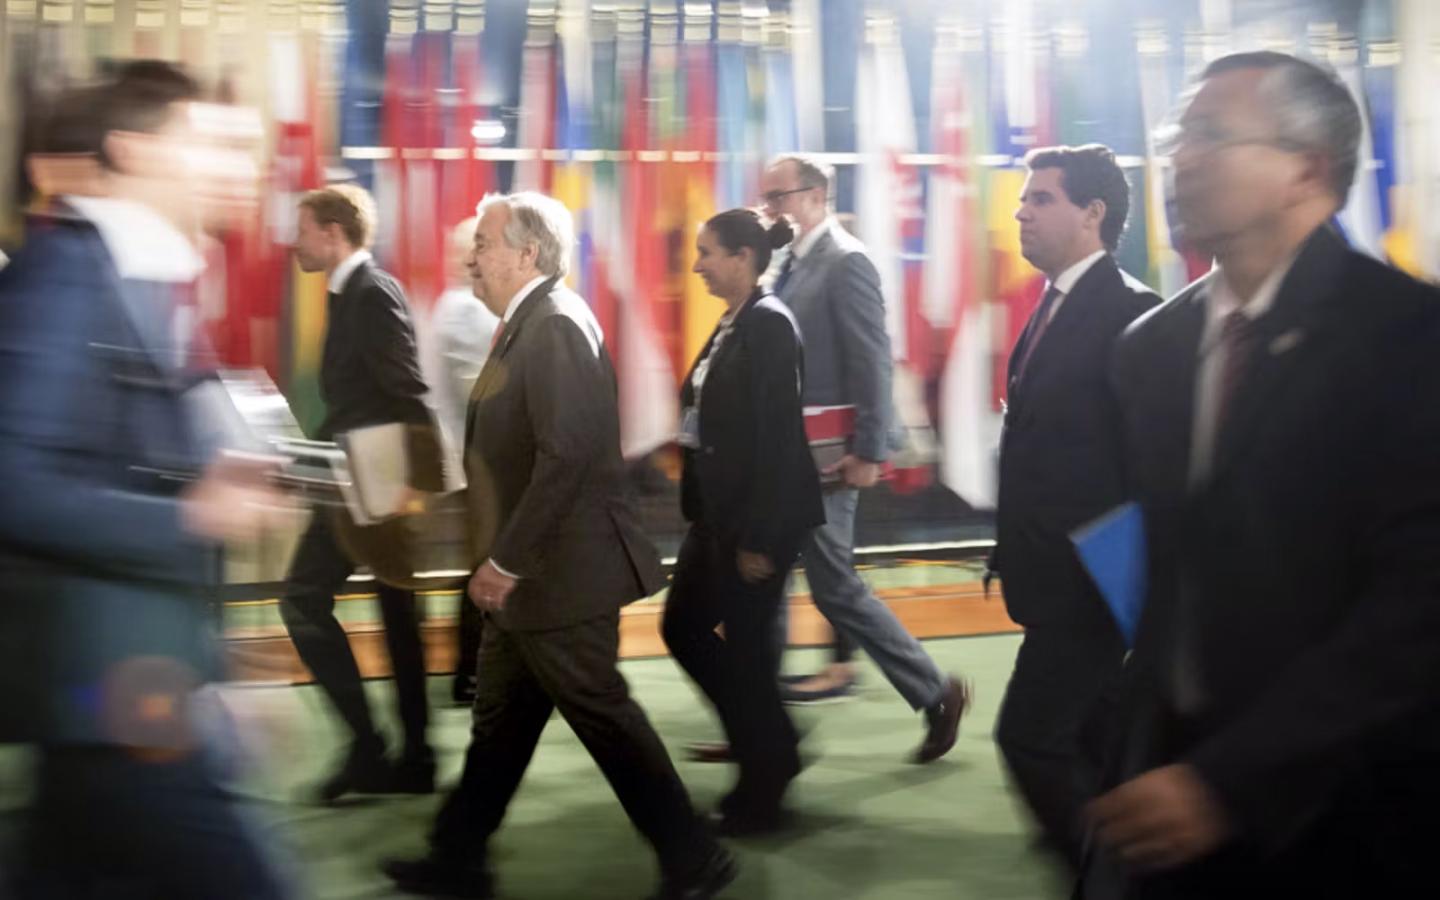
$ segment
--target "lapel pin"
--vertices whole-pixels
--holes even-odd
[[[1288,352],[1300,344],[1304,337],[1304,332],[1298,329],[1285,332],[1273,339],[1269,345],[1269,354],[1278,355]]]

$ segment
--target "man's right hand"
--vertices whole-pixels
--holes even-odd
[[[269,483],[268,476],[276,464],[269,460],[222,456],[206,468],[200,479],[189,486],[181,495],[181,518],[184,528],[197,536],[217,541],[243,541],[257,538],[272,515],[286,507],[283,495]]]

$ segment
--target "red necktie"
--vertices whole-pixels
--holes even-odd
[[[1251,361],[1257,330],[1255,321],[1238,309],[1227,314],[1223,320],[1220,341],[1225,351],[1215,410],[1215,424],[1214,433],[1218,438],[1225,423],[1226,416]]]
[[[1022,378],[1026,368],[1033,354],[1050,322],[1055,303],[1062,293],[1052,284],[1047,290],[1043,299],[1035,314],[1034,328],[1023,349],[1020,361],[1016,369],[1015,377],[1017,381]]]
[[[498,345],[505,329],[505,323],[502,319],[497,325],[492,337],[490,345],[490,352],[493,353]]]

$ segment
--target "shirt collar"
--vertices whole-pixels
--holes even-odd
[[[797,261],[805,257],[824,234],[828,233],[835,223],[834,215],[828,215],[817,226],[794,243],[792,250],[794,257]]]
[[[360,249],[354,252],[337,266],[331,274],[328,284],[328,292],[336,294],[341,293],[350,276],[358,267],[372,259],[372,255],[368,250]]]
[[[1096,251],[1071,265],[1061,272],[1051,284],[1058,292],[1068,295],[1083,275],[1107,253],[1102,249]]]
[[[530,280],[512,297],[507,306],[503,318],[504,323],[508,325],[523,302],[535,288],[547,280],[548,276],[541,275]]]
[[[1202,349],[1206,348],[1218,337],[1225,317],[1232,312],[1239,311],[1252,321],[1259,319],[1272,308],[1281,286],[1292,266],[1297,254],[1292,254],[1268,274],[1250,298],[1242,301],[1235,293],[1224,276],[1223,269],[1217,264],[1210,273],[1208,287],[1204,294],[1206,307],[1206,321]]]
[[[193,282],[205,268],[205,261],[192,242],[169,221],[148,206],[129,200],[116,198],[67,196],[64,201],[97,228],[121,278],[171,283]]]

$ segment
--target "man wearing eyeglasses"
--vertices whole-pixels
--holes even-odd
[[[1414,894],[1416,884],[1434,884],[1435,808],[1440,796],[1440,553],[1440,293],[1349,248],[1331,224],[1355,178],[1363,120],[1345,85],[1329,70],[1281,53],[1234,54],[1209,64],[1183,116],[1173,145],[1177,212],[1186,242],[1216,258],[1215,270],[1134,326],[1118,346],[1114,369],[1121,404],[1128,476],[1147,520],[1148,594],[1119,715],[1127,731],[1115,764],[1118,785],[1091,805],[1100,854],[1086,877],[1086,897],[1387,897]]]
[[[945,755],[954,745],[969,693],[961,682],[944,674],[884,603],[874,595],[853,569],[854,527],[860,489],[874,486],[889,451],[887,436],[891,421],[892,360],[878,273],[861,243],[838,226],[829,205],[832,171],[803,156],[783,156],[771,163],[761,180],[767,215],[788,217],[796,224],[797,238],[781,259],[772,290],[794,311],[805,342],[806,375],[803,402],[805,406],[855,406],[855,429],[847,454],[825,473],[838,476],[839,484],[824,493],[826,523],[814,531],[802,550],[802,561],[816,605],[834,627],[838,641],[848,641],[864,649],[913,709],[926,713],[926,734],[910,761],[925,764]],[[838,662],[808,686],[824,697],[850,692],[854,677],[850,663]]]

